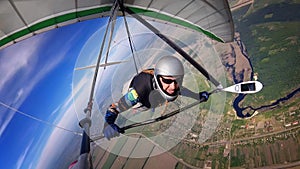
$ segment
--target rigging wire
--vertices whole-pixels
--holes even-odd
[[[1,101],[0,100],[0,105],[2,105],[2,106],[15,112],[31,119],[42,123],[47,125],[51,127],[57,128],[68,132],[73,133],[73,134],[82,136],[82,133],[78,132],[62,127],[49,122],[38,118],[23,112],[17,109],[6,104]]]
[[[98,57],[96,67],[94,74],[94,76],[91,88],[90,96],[89,101],[87,107],[86,111],[87,110],[89,110],[89,114],[90,112],[91,113],[93,102],[94,93],[96,81],[97,79],[98,73],[100,66],[99,67],[100,63],[102,56],[101,58],[104,48],[104,46],[106,38],[108,31],[109,25],[112,21],[113,20],[113,16],[116,10],[115,9],[117,8],[117,4],[116,2],[113,6],[113,7],[110,18],[109,17],[108,26],[106,28],[105,32],[101,46],[101,47]],[[90,114],[88,115],[91,116]]]
[[[106,38],[110,23],[113,21],[116,12],[118,7],[118,5],[117,1],[115,1],[111,9],[111,13],[108,24],[107,25],[104,37],[102,41],[101,47],[99,53],[97,57],[97,62],[91,87],[89,100],[88,101],[87,106],[84,110],[86,117],[79,121],[80,126],[83,128],[82,143],[81,141],[80,155],[78,158],[78,167],[81,168],[93,168],[92,159],[93,158],[89,155],[90,153],[90,142],[91,144],[90,135],[90,129],[92,120],[91,119],[93,105],[94,97],[94,93],[100,66],[100,62],[102,57],[102,54],[106,40]],[[112,39],[113,31],[112,33],[111,31],[110,36],[111,34],[109,44],[111,41],[111,37]],[[105,57],[106,61],[104,62],[107,62],[108,57]],[[108,56],[108,51],[106,52],[107,56]],[[113,24],[112,27],[114,27]]]
[[[113,9],[114,9],[111,14],[107,28],[108,27],[109,27],[110,24],[111,26],[110,33],[108,42],[108,46],[106,51],[105,64],[107,64],[108,57],[110,50],[110,48],[111,44],[114,31],[116,19],[116,14],[115,9],[117,8],[117,4],[116,4]],[[106,66],[104,66],[104,69],[106,69]]]
[[[185,51],[172,41],[166,36],[161,33],[161,32],[148,22],[140,16],[134,14],[136,13],[129,8],[127,7],[123,9],[136,19],[150,30],[165,42],[183,57],[190,63],[199,71],[211,82],[218,88],[223,88],[221,83],[219,82],[207,71],[187,53]]]
[[[118,2],[120,6],[123,16],[126,29],[127,34],[130,47],[133,58],[134,63],[135,65],[135,69],[137,74],[139,73],[138,70],[137,64],[136,62],[136,58],[134,53],[136,50],[134,46],[133,39],[132,41],[131,35],[130,33],[128,24],[125,14],[123,3],[120,2],[120,0],[118,0]]]

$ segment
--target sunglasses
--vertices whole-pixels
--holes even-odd
[[[162,80],[163,83],[168,84],[172,84],[174,81],[174,84],[178,84],[178,81],[180,81],[180,79],[166,79],[162,76],[160,76]]]

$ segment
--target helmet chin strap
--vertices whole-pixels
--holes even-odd
[[[153,76],[152,80],[152,84],[154,89],[157,90],[158,89],[157,85],[155,81],[155,78]],[[155,76],[155,75],[154,74],[154,76]]]

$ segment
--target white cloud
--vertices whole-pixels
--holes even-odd
[[[31,42],[31,44],[27,44],[21,45],[19,44],[15,46],[12,46],[8,48],[3,50],[3,54],[0,58],[1,59],[0,70],[1,81],[0,82],[0,91],[2,90],[5,85],[9,80],[13,79],[14,75],[22,69],[28,66],[29,60],[33,61],[34,57],[34,53],[35,54],[42,39],[38,38],[33,38]]]
[[[47,41],[47,37],[40,35],[38,38],[36,37],[31,38],[26,41],[31,43],[20,43],[5,49],[4,50],[0,57],[0,75],[1,79],[0,84],[0,95],[5,96],[5,98],[1,98],[1,102],[12,106],[17,110],[31,92],[38,82],[45,77],[52,70],[64,59],[67,49],[62,51],[58,51],[55,57],[50,57],[46,64],[41,70],[40,66],[39,57],[40,50],[43,50],[43,45]],[[6,116],[5,122],[1,126],[0,133],[0,137],[13,117],[15,113],[11,113]],[[30,113],[29,111],[24,113]]]
[[[14,101],[8,103],[14,103],[14,107],[18,108],[28,96],[37,83],[59,64],[64,57],[66,53],[73,43],[69,42],[64,42],[66,50],[58,51],[57,52],[55,57],[50,57],[45,67],[37,71],[38,58],[37,53],[42,50],[41,46],[45,40],[42,38],[34,38],[30,44],[19,45],[18,51],[16,54],[14,51],[10,50],[3,52],[3,56],[0,56],[1,61],[0,64],[0,76],[3,76],[3,80],[0,81],[0,94],[4,93],[8,97],[5,99],[9,101],[13,100]],[[58,122],[57,125],[65,128],[74,129],[78,122],[76,117],[76,113],[81,114],[79,118],[81,119],[83,114],[83,109],[86,107],[90,91],[91,83],[91,74],[87,73],[85,75],[79,78],[77,83],[73,88],[73,94],[71,94],[65,99],[64,104],[58,107],[55,111],[59,111],[63,115],[57,118]],[[37,168],[44,168],[48,160],[55,157],[57,151],[63,152],[67,146],[65,141],[61,141],[65,136],[66,132],[56,128],[51,134],[44,147],[38,160]],[[7,86],[10,80],[15,79],[15,75],[21,71],[24,76],[20,77],[15,84],[9,87],[13,90],[8,91],[4,90]],[[4,125],[1,125],[0,132],[0,137],[13,115],[6,119]],[[124,38],[124,32],[118,32],[114,39]],[[115,56],[122,56],[122,51],[117,50],[112,54]],[[70,41],[74,40],[76,33]],[[75,106],[73,103],[73,97],[75,100]],[[25,160],[20,158],[19,162]]]
[[[78,125],[78,119],[83,118],[83,109],[87,106],[88,95],[90,91],[91,76],[90,73],[87,73],[78,79],[77,78],[78,82],[73,86],[73,93],[70,93],[63,103],[58,111],[60,111],[61,117],[57,117],[57,125],[69,129],[75,130],[78,132],[82,132]],[[62,131],[61,129],[55,128],[52,132],[47,141],[44,147],[38,160],[38,164],[37,164],[36,168],[52,168],[52,163],[50,159],[56,158],[58,154],[64,153],[66,148],[71,145],[68,145],[68,140],[72,139],[76,135],[67,135],[66,131]],[[76,111],[80,111],[80,109],[82,113],[79,118]],[[75,103],[73,101],[75,95]],[[63,141],[58,141],[59,140],[65,140]],[[79,149],[81,147],[76,147]]]
[[[4,114],[1,114],[0,129],[0,136],[1,138],[2,134],[5,130],[7,126],[12,118],[14,114],[14,112],[9,110],[8,111],[4,111]],[[3,106],[2,103],[1,106]]]
[[[23,94],[24,92],[25,91],[21,88],[17,93],[17,96],[15,100],[19,100]]]
[[[59,106],[60,107],[59,111],[62,113],[62,117],[58,117],[57,120],[59,120],[56,125],[66,128],[74,128],[74,126],[78,125],[78,120],[82,119],[85,115],[83,112],[84,108],[86,108],[89,97],[94,70],[86,70],[83,72],[74,72],[73,77],[72,92],[65,100],[63,105]],[[68,147],[68,141],[58,143],[57,140],[62,140],[62,138],[69,139],[71,138],[66,138],[66,133],[62,132],[61,133],[61,129],[54,129],[48,139],[46,143],[39,159],[38,160],[37,168],[43,167],[47,167],[51,168],[51,161],[47,160],[53,158],[64,151],[64,149]],[[94,54],[88,53],[81,53],[84,55],[84,59],[90,58],[96,56],[90,56]],[[111,75],[105,74],[106,75],[101,79],[103,80]],[[101,68],[98,76],[102,76]],[[78,116],[75,119],[75,113]],[[56,148],[61,146],[61,149]],[[77,148],[80,149],[80,147]],[[94,53],[96,52],[91,52]]]
[[[20,86],[23,84],[23,80],[22,82],[16,81],[18,82],[13,84],[15,85],[7,84],[14,79],[15,74],[21,71],[26,71],[26,67],[31,67],[29,66],[28,65],[28,61],[34,59],[34,55],[37,51],[37,47],[42,39],[34,38],[33,38],[32,42],[29,46],[29,44],[15,46],[11,46],[11,48],[4,49],[3,53],[0,57],[1,60],[0,65],[0,75],[1,79],[0,84],[0,91],[1,95],[5,95],[5,100],[0,100],[4,102],[6,101],[8,105],[9,104],[15,103],[16,107],[18,107],[22,102],[23,101],[17,102],[22,97],[20,97],[24,92],[24,88],[23,90]],[[1,124],[0,135],[1,136],[5,129],[8,124],[13,117],[14,113],[8,113],[4,122]],[[5,89],[10,87],[10,90]],[[18,50],[14,49],[18,47]]]
[[[19,158],[16,164],[16,168],[18,169],[21,168],[22,165],[25,159],[25,158],[27,155],[32,145],[33,141],[33,139],[31,139],[29,144],[27,146],[23,152],[21,156],[19,156]]]
[[[0,102],[12,106],[17,110],[21,104],[25,101],[28,96],[37,84],[64,59],[66,58],[66,52],[71,49],[75,38],[78,37],[79,31],[72,36],[68,41],[63,41],[64,49],[56,52],[54,57],[47,58],[46,64],[41,68],[40,55],[46,47],[42,46],[49,42],[47,40],[47,36],[40,35],[27,39],[26,43],[24,41],[2,50],[0,54],[0,96],[6,96],[4,97],[0,97]],[[66,131],[62,131],[61,129],[55,129],[49,137],[49,141],[46,142],[41,154],[41,159],[39,164],[37,168],[43,168],[44,164],[40,164],[41,163],[45,163],[50,156],[56,156],[55,151],[64,151],[60,148],[57,148],[58,143],[64,146],[65,142],[61,140]],[[55,111],[61,111],[64,117],[58,118],[60,122],[56,125],[67,128],[80,130],[74,126],[78,124],[78,122],[74,108],[72,94],[70,93],[69,97],[66,99],[64,104]],[[3,114],[0,114],[0,137],[13,117],[15,112],[0,104],[1,109],[5,110]],[[31,142],[19,158],[17,165],[19,167],[23,164],[26,154],[28,154],[29,148],[32,143]],[[79,84],[82,86],[87,86],[84,81]],[[40,157],[33,157],[34,160]],[[87,92],[82,92],[82,94],[87,94]],[[86,106],[86,102],[81,104]],[[38,156],[41,153],[37,153]],[[31,112],[24,112],[27,113]]]
[[[51,159],[57,158],[58,154],[62,154],[69,145],[68,144],[69,140],[76,136],[77,135],[68,135],[67,131],[64,131],[60,129],[56,128],[51,132],[51,133],[44,147],[38,160],[38,164],[37,164],[36,168],[51,168],[52,163]],[[76,116],[72,99],[72,95],[70,94],[66,99],[60,110],[59,111],[64,115],[60,118],[58,118],[59,122],[57,125],[61,127],[73,130],[77,129],[77,132],[80,132],[80,128],[75,126],[79,125],[78,124],[78,121]]]

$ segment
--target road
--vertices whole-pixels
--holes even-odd
[[[235,143],[243,141],[251,140],[255,139],[262,138],[278,134],[283,133],[290,131],[294,129],[296,129],[300,128],[300,126],[296,126],[285,130],[273,132],[272,133],[268,133],[261,135],[244,138],[234,139],[229,138],[231,139],[229,140],[225,140],[213,142],[201,143],[195,142],[197,141],[192,141],[187,139],[183,139],[183,141],[189,142],[195,144],[199,144],[201,146],[211,146],[224,145],[229,142],[232,144],[233,143]]]

